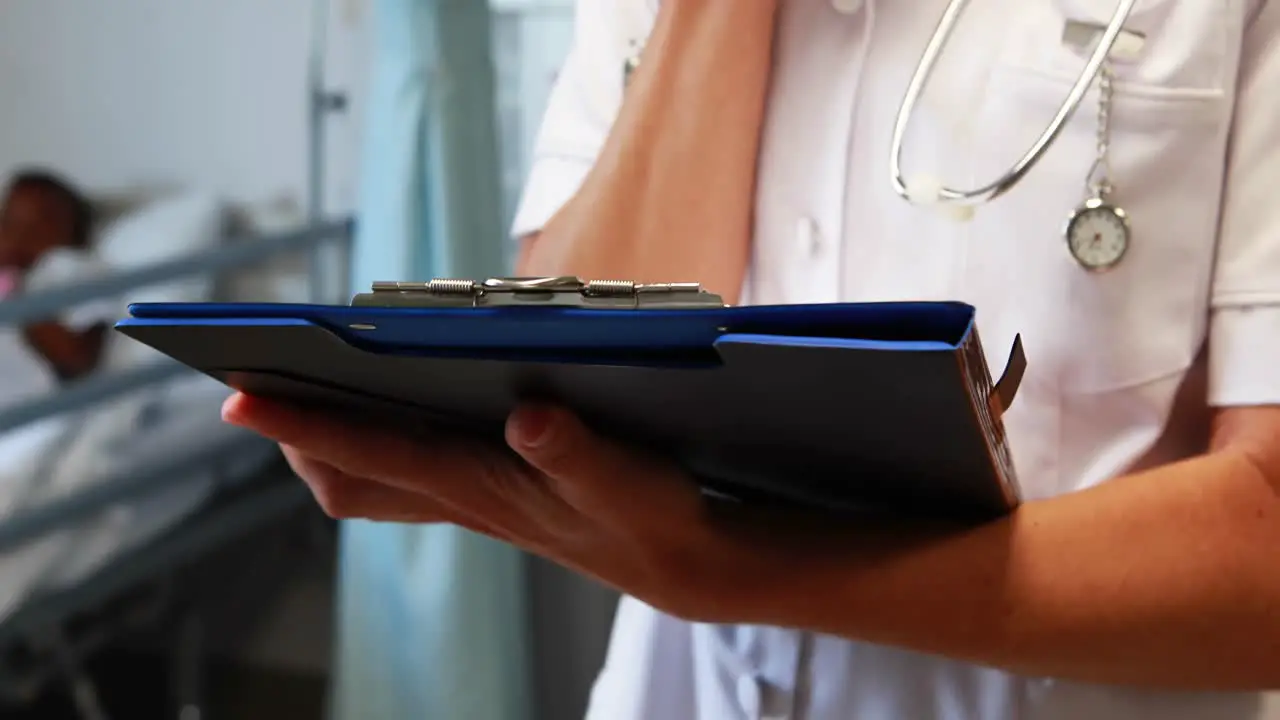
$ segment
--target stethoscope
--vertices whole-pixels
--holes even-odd
[[[1116,266],[1128,251],[1131,233],[1127,212],[1109,200],[1111,188],[1109,177],[1110,117],[1113,82],[1109,61],[1138,0],[1119,0],[1116,11],[1097,39],[1083,69],[1050,122],[1031,146],[1011,168],[991,183],[969,190],[957,189],[940,184],[924,189],[918,180],[915,188],[903,177],[902,160],[905,134],[920,98],[969,0],[950,0],[916,67],[896,116],[891,142],[890,161],[890,179],[894,193],[916,205],[948,206],[958,210],[957,216],[967,217],[975,207],[993,201],[1011,190],[1044,156],[1079,109],[1093,84],[1099,83],[1097,155],[1086,179],[1088,198],[1068,216],[1064,232],[1070,253],[1081,266],[1090,271],[1104,271]],[[627,84],[639,64],[640,46],[633,42],[632,52],[623,63],[623,85]]]
[[[1068,249],[1080,265],[1091,271],[1107,270],[1118,264],[1128,249],[1130,234],[1128,217],[1124,210],[1109,201],[1110,187],[1107,164],[1110,138],[1109,123],[1112,82],[1108,61],[1138,0],[1119,0],[1117,9],[1096,43],[1083,69],[1050,122],[1031,146],[1007,172],[988,184],[967,190],[940,185],[931,188],[911,187],[903,175],[902,164],[904,137],[918,102],[959,19],[969,0],[950,0],[918,63],[897,113],[891,142],[890,177],[893,191],[911,203],[955,206],[963,212],[994,200],[1012,189],[1040,161],[1081,106],[1092,85],[1100,81],[1098,154],[1087,180],[1089,196],[1068,218],[1065,230]]]

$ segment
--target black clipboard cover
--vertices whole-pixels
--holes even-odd
[[[975,308],[962,303],[930,302],[753,306],[598,307],[540,302],[491,306],[475,303],[422,306],[414,301],[367,303],[349,306],[280,304],[146,304],[132,306],[117,330],[243,392],[330,407],[392,422],[412,418],[498,438],[508,413],[523,399],[553,400],[575,411],[602,434],[659,451],[676,459],[712,493],[749,502],[781,502],[838,511],[875,510],[979,522],[1007,513],[1019,502],[1016,476],[1002,422],[1027,364],[1018,338],[1001,378],[993,383],[975,324]]]

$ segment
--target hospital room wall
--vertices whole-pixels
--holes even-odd
[[[0,88],[4,93],[4,122],[0,124],[0,174],[7,175],[16,164],[49,163],[93,190],[163,186],[214,192],[236,203],[286,202],[301,208],[307,197],[307,63],[312,41],[313,0],[112,0],[106,3],[77,0],[6,0],[0,27]],[[359,104],[365,73],[367,0],[332,0],[329,11],[326,70],[330,86],[352,95],[352,112],[331,117],[328,123],[326,205],[333,212],[352,211],[356,195]]]

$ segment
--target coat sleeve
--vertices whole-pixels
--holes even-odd
[[[599,153],[618,113],[622,100],[625,63],[642,43],[652,27],[655,14],[654,0],[577,0],[573,40],[569,52],[553,87],[533,150],[530,171],[513,223],[512,236],[522,237],[537,232],[576,193]]]
[[[1275,198],[1280,185],[1280,1],[1261,0],[1246,32],[1237,94],[1235,118],[1211,302],[1209,403],[1215,406],[1280,404],[1280,205]]]

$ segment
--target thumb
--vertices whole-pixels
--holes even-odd
[[[596,435],[573,414],[560,408],[544,406],[524,406],[512,413],[507,425],[507,443],[530,465],[553,480],[556,491],[567,502],[581,510],[608,514],[633,513],[642,508],[651,508],[664,513],[695,510],[700,499],[696,487],[674,468],[649,456],[632,451]]]

